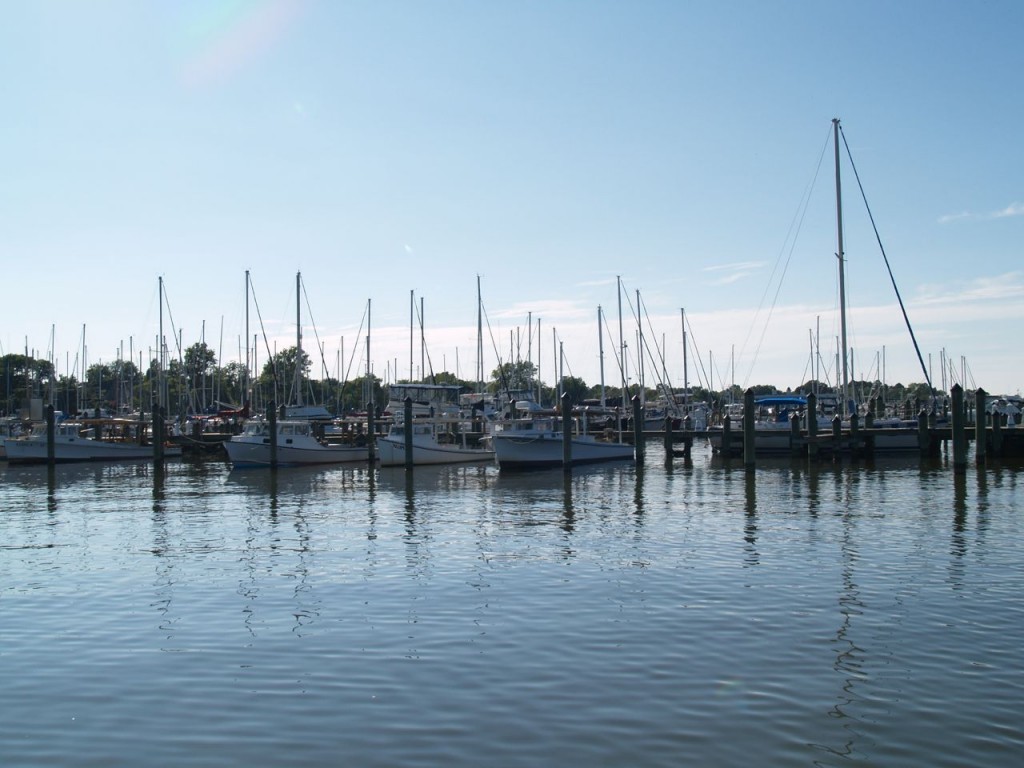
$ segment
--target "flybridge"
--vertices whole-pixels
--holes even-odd
[[[455,417],[459,415],[459,397],[463,388],[458,385],[402,384],[393,384],[388,387],[389,399],[386,410],[394,416],[399,416],[404,413],[404,403],[407,398],[412,400],[414,418],[421,417]]]

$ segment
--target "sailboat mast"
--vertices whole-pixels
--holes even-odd
[[[599,304],[597,309],[598,321],[599,353],[600,381],[600,404],[603,409],[606,405],[606,398],[604,372],[604,357],[602,327],[602,309]]]
[[[302,341],[301,318],[301,272],[298,272],[296,278],[296,328],[297,338],[295,360],[294,386],[296,394],[295,405],[300,408],[303,404],[303,399],[301,374]]]
[[[625,408],[627,386],[625,360],[625,344],[623,334],[622,312],[621,291],[621,278],[617,276],[617,290],[619,337],[619,356],[621,387],[622,407]]]
[[[483,376],[484,372],[483,353],[482,312],[482,303],[480,281],[480,276],[477,274],[477,302],[478,306],[477,349],[478,368],[477,369],[477,393],[483,393]]]
[[[837,253],[839,276],[842,371],[842,384],[843,404],[844,412],[849,401],[849,381],[847,351],[847,330],[844,256],[840,161],[839,130],[839,119],[834,117],[833,122],[835,169],[837,234]]]
[[[638,355],[638,369],[639,395],[641,404],[645,404],[645,373],[644,350],[643,325],[642,321],[639,289],[635,290],[637,304],[636,315],[637,323]]]
[[[249,402],[249,379],[251,366],[249,340],[250,336],[249,323],[249,305],[250,275],[249,270],[245,270],[245,343],[246,347],[245,352],[245,370],[243,376],[242,398],[243,406]]]
[[[683,361],[683,382],[684,404],[689,403],[688,368],[688,349],[685,316],[685,309],[681,308],[682,343]]]

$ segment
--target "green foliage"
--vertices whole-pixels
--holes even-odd
[[[531,361],[520,361],[515,363],[503,363],[491,373],[492,382],[488,385],[489,391],[510,390],[521,390],[530,388],[534,383],[536,375],[536,367]]]
[[[589,388],[583,379],[571,376],[566,376],[562,378],[561,387],[563,394],[568,396],[570,403],[574,405],[582,402],[588,395]]]

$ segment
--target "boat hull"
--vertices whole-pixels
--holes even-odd
[[[412,446],[412,460],[414,465],[433,465],[495,461],[495,452],[491,450],[472,448],[465,448],[458,445],[444,445],[432,441],[428,443],[414,440]],[[404,466],[406,462],[404,439],[389,436],[378,439],[377,446],[381,466]]]
[[[277,465],[282,467],[336,464],[350,462],[368,461],[369,455],[368,448],[361,446],[325,445],[315,443],[311,445],[277,445]],[[269,467],[271,463],[271,447],[269,442],[249,442],[232,439],[223,444],[233,467],[241,468]]]
[[[153,460],[155,448],[151,445],[140,445],[136,443],[118,443],[84,438],[71,442],[54,442],[54,461],[58,463],[131,460]],[[8,462],[14,464],[31,464],[48,463],[48,448],[46,439],[22,439],[8,440],[5,445]],[[173,458],[181,456],[181,448],[174,446],[164,446],[164,458]]]
[[[499,432],[492,437],[498,466],[504,469],[525,469],[563,466],[563,439],[560,433],[544,433],[533,435]],[[635,453],[632,445],[608,441],[601,441],[587,436],[571,439],[571,461],[572,465],[616,461],[634,460]]]

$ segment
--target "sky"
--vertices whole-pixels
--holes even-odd
[[[386,382],[447,370],[471,381],[502,363],[530,358],[548,384],[560,373],[616,388],[624,379],[654,384],[794,388],[813,377],[835,384],[841,378],[835,170],[832,119],[839,120],[849,376],[891,384],[923,382],[1019,394],[1024,380],[1017,330],[1024,319],[1024,159],[1021,147],[1024,2],[761,0],[553,0],[287,0],[146,2],[139,0],[0,0],[0,264],[0,351],[52,359],[62,376],[97,362],[154,357],[161,324],[172,351],[204,340],[224,365],[295,345],[297,316],[314,373],[349,379],[370,370]],[[477,353],[479,316],[483,316],[483,360]]]

